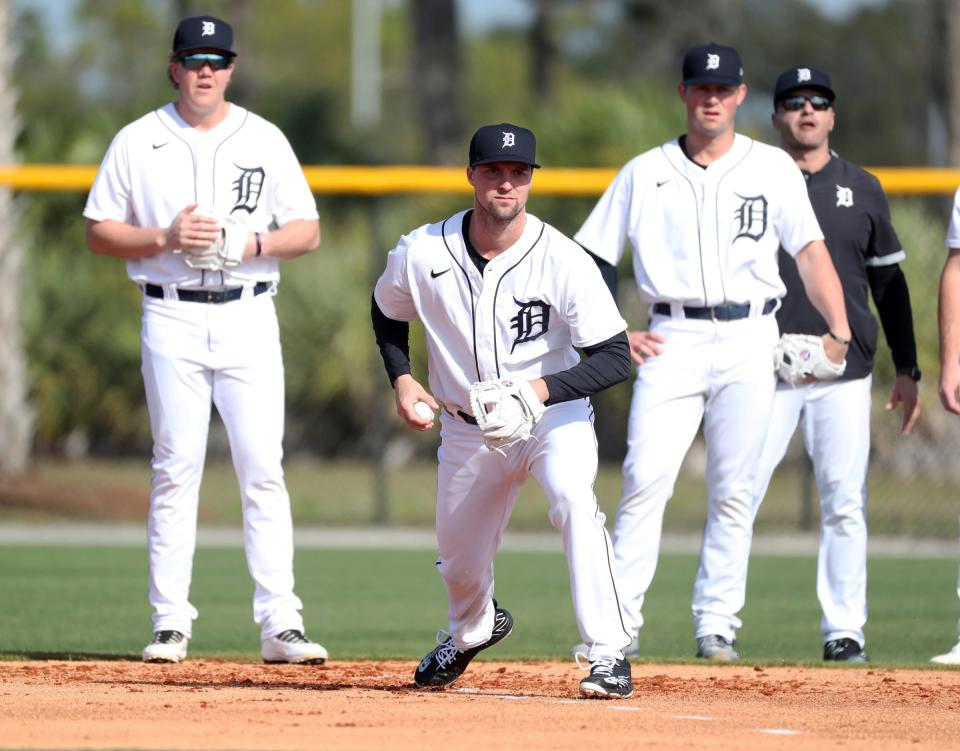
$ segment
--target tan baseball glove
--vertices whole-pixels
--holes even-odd
[[[519,441],[525,440],[531,436],[532,429],[545,410],[544,406],[527,380],[500,379],[479,382],[472,385],[469,394],[471,408],[483,435],[484,441],[489,448],[500,451]]]
[[[826,381],[837,379],[845,372],[846,360],[838,364],[830,360],[826,353],[820,336],[801,334],[783,334],[774,349],[774,366],[779,379],[792,386],[798,386],[813,380]]]
[[[184,251],[184,261],[192,268],[207,270],[218,270],[235,267],[242,262],[249,232],[246,226],[238,223],[230,218],[217,217],[221,228],[219,236],[211,245],[205,248]]]

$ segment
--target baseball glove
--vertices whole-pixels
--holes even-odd
[[[777,375],[782,381],[792,386],[796,386],[808,383],[812,380],[827,381],[837,379],[845,372],[846,360],[838,364],[830,360],[826,354],[821,337],[803,334],[783,334],[774,349],[774,364]]]
[[[235,267],[242,263],[249,231],[246,225],[240,224],[228,218],[221,221],[222,225],[221,238],[218,254],[224,267],[230,268]]]
[[[242,262],[248,235],[248,231],[245,225],[238,224],[229,218],[217,218],[221,226],[219,237],[210,246],[200,249],[189,249],[184,252],[184,260],[191,268],[207,270],[218,270],[235,267]]]
[[[523,379],[518,380],[503,379],[483,381],[473,384],[469,391],[470,405],[485,442],[489,449],[501,451],[515,443],[530,438],[532,430],[545,408],[528,381]]]

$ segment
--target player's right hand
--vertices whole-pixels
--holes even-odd
[[[166,244],[168,250],[198,250],[208,248],[219,239],[221,227],[219,221],[214,217],[204,214],[194,213],[199,205],[195,203],[187,206],[177,214],[166,233]]]
[[[658,333],[645,331],[628,331],[627,333],[632,359],[636,364],[641,365],[645,362],[645,359],[662,354],[659,344],[665,343],[666,339]]]
[[[426,419],[416,412],[414,404],[419,401],[424,401],[435,413],[439,408],[439,403],[409,374],[405,374],[398,377],[394,383],[397,414],[412,428],[419,431],[428,431],[433,427],[434,423],[433,419]]]

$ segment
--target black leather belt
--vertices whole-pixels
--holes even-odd
[[[461,410],[457,410],[457,415],[465,422],[472,425],[476,426],[478,425],[477,421],[474,416]]]
[[[243,286],[228,289],[214,290],[176,288],[177,297],[180,301],[216,304],[222,304],[240,299],[243,293]],[[144,285],[144,291],[147,296],[158,298],[164,298],[164,289],[160,286],[148,283]],[[254,295],[260,295],[271,288],[271,282],[256,282],[253,291]]]
[[[682,306],[686,318],[705,320],[726,321],[737,320],[749,317],[751,308],[750,303],[740,304],[729,303],[720,305],[707,307],[700,307]],[[663,302],[653,304],[653,313],[663,315],[671,315],[671,304]],[[762,311],[762,315],[767,315],[775,310],[777,302],[776,298],[765,301]]]

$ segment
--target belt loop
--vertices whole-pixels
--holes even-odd
[[[671,319],[672,318],[686,319],[686,315],[683,304],[678,302],[669,302]]]
[[[179,301],[179,298],[176,286],[172,283],[165,283],[159,286],[161,286],[164,292],[164,301]]]

